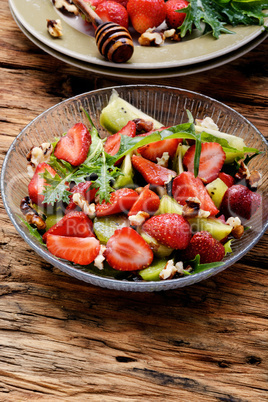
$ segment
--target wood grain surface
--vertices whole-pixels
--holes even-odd
[[[188,288],[156,293],[125,293],[93,287],[66,275],[43,260],[20,238],[8,217],[1,201],[0,212],[0,401],[222,401],[227,402],[268,401],[268,334],[267,313],[268,291],[267,260],[267,232],[249,253],[233,266],[215,277]],[[79,70],[46,54],[27,39],[11,17],[7,0],[0,0],[0,72],[1,76],[0,109],[0,154],[1,164],[12,141],[24,126],[46,109],[69,97],[92,89],[131,82],[131,80],[115,79]],[[268,105],[267,39],[248,54],[230,63],[207,72],[152,82],[180,87],[208,95],[229,105],[249,119],[268,138]]]

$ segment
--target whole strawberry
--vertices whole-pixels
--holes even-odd
[[[200,256],[200,263],[202,264],[220,261],[222,260],[225,254],[225,250],[222,244],[218,240],[214,239],[210,233],[205,231],[201,231],[194,234],[187,248],[181,252],[181,257],[183,261],[193,260],[198,253]]]
[[[245,219],[246,220],[250,219],[253,214],[257,211],[261,204],[262,198],[260,194],[253,192],[243,185],[238,184],[232,186],[228,188],[224,195],[220,208],[226,219],[231,216],[238,216],[241,220]]]
[[[129,0],[127,6],[127,10],[133,27],[136,31],[140,33],[144,33],[148,28],[153,28],[158,26],[165,20],[166,14],[166,9],[164,0]]]
[[[166,246],[175,249],[185,249],[188,245],[190,241],[191,235],[191,229],[189,224],[187,220],[180,215],[167,213],[154,216],[146,221],[143,225],[142,228],[145,232],[157,240],[157,241]]]
[[[186,14],[181,12],[178,12],[175,10],[179,10],[187,7],[189,3],[185,0],[168,0],[166,3],[166,22],[169,28],[175,28],[175,29],[182,25],[183,22],[186,16]]]
[[[128,19],[129,19],[127,10],[126,9],[123,5],[118,2],[114,1],[104,1],[97,6],[95,10],[96,14],[104,21],[111,21],[118,24],[123,27],[128,28]]]

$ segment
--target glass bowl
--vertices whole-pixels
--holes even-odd
[[[81,112],[81,107],[88,111],[101,136],[105,136],[105,130],[100,126],[99,121],[100,112],[108,103],[113,88],[105,88],[82,94],[62,102],[44,112],[26,126],[13,142],[5,158],[1,175],[1,185],[3,202],[7,212],[17,231],[28,244],[44,259],[67,274],[94,285],[124,291],[156,291],[173,289],[191,285],[217,274],[233,264],[247,253],[258,241],[264,233],[268,225],[268,209],[263,207],[251,219],[248,224],[251,228],[244,233],[242,239],[233,241],[232,245],[233,253],[226,256],[222,266],[189,276],[176,279],[154,282],[133,281],[105,276],[97,269],[87,269],[58,259],[48,252],[29,232],[27,228],[21,221],[20,201],[27,193],[27,188],[29,181],[26,170],[26,156],[30,148],[43,142],[52,141],[55,137],[59,137],[78,121],[87,124],[86,116]],[[244,117],[229,107],[215,100],[203,95],[173,87],[150,85],[129,85],[114,87],[121,97],[162,123],[165,126],[173,125],[188,121],[186,110],[190,110],[194,117],[201,119],[209,115],[215,122],[221,131],[244,138],[245,142],[248,147],[258,148],[263,153],[252,159],[249,166],[250,170],[257,169],[262,173],[262,183],[258,191],[262,193],[263,200],[267,200],[268,165],[267,142],[260,132]]]

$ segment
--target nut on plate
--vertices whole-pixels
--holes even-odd
[[[38,213],[33,207],[29,196],[26,196],[26,197],[22,199],[20,204],[20,208],[28,223],[33,225],[37,227],[37,229],[42,230],[46,228],[46,223]]]
[[[156,31],[152,28],[148,28],[138,39],[138,41],[141,46],[159,46],[163,44],[165,40],[165,37],[163,33],[161,32]]]
[[[52,0],[52,4],[59,10],[62,12],[65,12],[77,15],[79,14],[79,11],[77,7],[73,4],[72,0]]]
[[[61,20],[59,19],[55,20],[51,20],[47,19],[47,29],[50,35],[55,38],[63,36],[62,35],[62,27]]]

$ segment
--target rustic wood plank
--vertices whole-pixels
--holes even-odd
[[[267,267],[267,232],[251,251],[237,263],[217,276],[188,288],[156,293],[125,293],[93,287],[66,275],[43,260],[20,238],[8,218],[0,199],[0,401],[40,400],[45,401],[136,401],[141,400],[164,401],[208,401],[261,402],[267,399],[268,384]],[[1,21],[0,52],[1,88],[0,105],[0,160],[1,164],[12,141],[24,126],[46,109],[71,96],[97,88],[128,83],[129,79],[117,79],[81,71],[46,54],[25,37],[11,17],[6,0],[0,0],[0,17]],[[169,79],[160,79],[156,83],[180,87],[206,94],[229,105],[249,119],[268,138],[267,79],[267,40],[243,57],[209,72]]]

